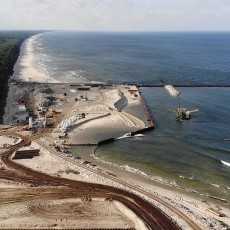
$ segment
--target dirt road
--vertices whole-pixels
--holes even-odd
[[[76,196],[76,195],[80,198],[105,198],[109,200],[114,200],[119,201],[129,208],[141,218],[146,224],[151,229],[180,229],[180,227],[175,223],[159,209],[148,202],[142,198],[132,193],[115,187],[98,184],[89,183],[62,178],[54,177],[47,174],[36,171],[19,164],[11,160],[11,157],[14,152],[21,147],[29,144],[31,140],[27,137],[19,136],[24,139],[22,142],[8,150],[3,154],[1,158],[2,162],[6,165],[8,169],[0,173],[0,177],[6,179],[31,184],[31,186],[54,186],[60,189],[66,189],[63,193],[63,196],[68,197]],[[50,193],[51,197],[57,195]],[[58,195],[62,194],[61,190]]]

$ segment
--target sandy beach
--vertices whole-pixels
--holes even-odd
[[[58,82],[58,81],[52,78],[43,70],[38,68],[35,63],[35,52],[33,47],[33,43],[39,38],[40,34],[37,34],[25,40],[22,44],[20,53],[21,53],[15,65],[13,78],[18,81],[29,82],[44,82],[42,83],[49,82]]]
[[[179,224],[182,229],[190,229],[186,221],[175,213],[168,207],[164,205],[164,202],[179,210],[191,219],[196,222],[204,229],[227,229],[222,223],[230,224],[229,217],[229,205],[219,202],[214,202],[206,197],[199,197],[198,195],[186,192],[176,188],[164,185],[160,183],[150,181],[139,175],[128,172],[124,170],[117,170],[117,167],[100,164],[95,168],[93,173],[91,166],[85,166],[81,163],[70,156],[69,157],[64,154],[54,154],[56,151],[50,151],[42,147],[41,143],[47,145],[47,140],[43,138],[38,142],[32,142],[30,149],[40,149],[39,156],[29,159],[23,159],[15,160],[16,164],[21,164],[27,167],[56,177],[67,178],[78,181],[103,184],[123,189],[137,194],[157,206],[175,221]],[[69,200],[67,199],[58,200],[54,199],[47,201],[42,198],[37,198],[32,203],[27,201],[27,206],[22,202],[20,206],[20,211],[14,212],[16,216],[22,216],[28,206],[33,205],[36,207],[42,207],[43,212],[39,212],[39,216],[35,213],[30,213],[30,218],[20,218],[19,225],[27,228],[34,227],[38,228],[47,226],[50,227],[54,224],[58,226],[65,226],[64,223],[60,222],[60,218],[66,219],[66,226],[87,226],[84,221],[79,225],[79,219],[73,219],[64,215],[58,216],[55,213],[55,220],[52,216],[49,210],[54,209],[53,212],[56,213],[55,209],[57,204],[62,204],[60,207],[70,210],[76,205],[82,207],[81,201],[76,199]],[[100,227],[105,226],[120,226],[121,228],[125,226],[135,227],[137,229],[145,229],[142,221],[136,217],[135,223],[131,221],[135,214],[120,204],[115,203],[110,205],[110,209],[106,223],[101,222],[101,218],[105,218],[103,214],[94,208],[96,219],[93,219]],[[0,226],[10,228],[15,224],[15,218],[12,217],[12,213],[15,206],[14,203],[6,204],[3,201],[1,210],[5,210],[5,212],[0,214]],[[7,191],[13,191],[10,193],[12,197],[22,196],[19,194],[24,191],[24,188],[29,188],[27,184],[11,182],[10,183],[5,180],[1,180],[0,186],[2,195]],[[153,199],[147,196],[143,193],[138,192],[127,186],[123,185],[123,183],[133,186],[154,195],[158,199]],[[102,175],[114,174],[122,183],[117,183]],[[50,214],[46,225],[42,220],[48,211]],[[95,201],[95,205],[99,207],[103,204],[103,200]],[[33,225],[34,221],[40,220],[39,224]],[[85,220],[92,217],[85,214]],[[123,217],[114,210],[118,210],[122,213]],[[221,213],[227,216],[223,217],[217,216]],[[94,207],[87,205],[88,209]],[[9,195],[5,195],[2,201]],[[17,192],[13,190],[17,187]],[[71,208],[67,205],[71,203]],[[43,188],[44,191],[49,188]],[[4,215],[4,221],[1,220]],[[104,174],[100,175],[103,170]],[[31,195],[34,192],[31,190]],[[94,203],[89,204],[94,206]],[[120,222],[121,218],[124,221]],[[43,194],[41,190],[40,194]]]

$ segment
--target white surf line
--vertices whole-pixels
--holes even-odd
[[[221,163],[225,165],[230,167],[230,162],[225,161],[221,160]]]

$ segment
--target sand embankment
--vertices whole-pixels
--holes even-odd
[[[124,112],[123,109],[135,105],[136,110],[141,110],[144,115],[143,105],[142,107],[138,96],[130,93],[128,87],[120,85],[118,86],[102,87],[104,88],[94,87],[87,91],[87,99],[84,98],[86,93],[76,92],[76,95],[71,95],[66,98],[66,103],[62,105],[63,116],[63,120],[54,131],[53,138],[56,138],[64,133],[68,133],[68,138],[65,139],[65,144],[75,145],[80,144],[96,144],[100,141],[110,138],[117,138],[127,133],[139,130],[145,128],[147,123],[147,117],[146,115],[140,118],[136,117],[131,113]],[[72,119],[76,114],[81,114],[85,113],[85,118],[77,119],[76,121]],[[64,141],[56,139],[58,143],[62,143]],[[78,98],[77,103],[73,98]],[[69,105],[71,105],[71,109],[68,109]],[[135,91],[138,91],[137,87]]]

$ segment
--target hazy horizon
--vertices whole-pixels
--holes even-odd
[[[63,30],[71,31],[132,32],[210,32],[226,32],[230,31],[230,1],[226,0],[166,0],[162,1],[152,0],[144,0],[142,1],[134,0],[60,0],[56,1],[48,0],[0,0],[1,7],[0,10],[0,30]]]
[[[172,33],[170,34],[177,33],[189,33],[187,34],[194,33],[198,33],[202,34],[202,33],[206,34],[211,33],[230,33],[230,30],[214,30],[204,31],[206,30],[200,31],[188,31],[184,30],[178,31],[168,31],[146,31],[136,30],[138,31],[127,30],[121,31],[123,30],[106,30],[108,31],[102,30],[63,30],[55,30],[49,29],[51,30],[39,29],[0,29],[1,32],[15,32],[20,31],[18,32],[28,31],[32,31],[41,33],[52,32],[67,32],[92,33],[135,33],[158,33]]]

